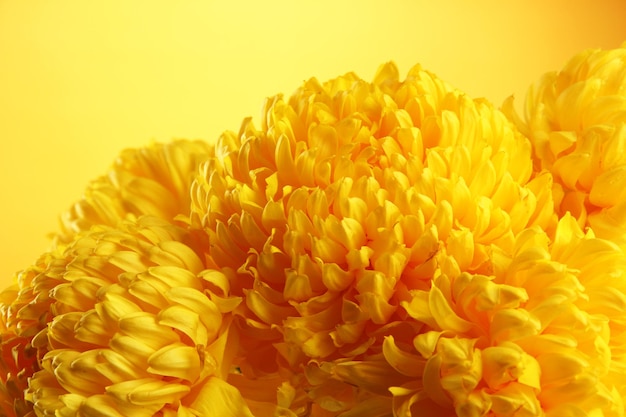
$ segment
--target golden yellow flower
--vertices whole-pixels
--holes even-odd
[[[527,301],[524,289],[495,281],[506,271],[518,239],[527,229],[554,232],[557,220],[553,210],[550,173],[532,176],[531,144],[507,120],[505,116],[483,100],[473,100],[416,66],[402,82],[394,65],[387,64],[382,66],[371,84],[350,73],[323,84],[310,79],[287,102],[280,96],[267,100],[260,130],[247,119],[238,134],[227,132],[216,143],[215,156],[202,165],[201,174],[192,185],[191,227],[205,231],[209,237],[212,257],[218,267],[236,272],[233,293],[244,298],[246,319],[243,333],[256,340],[240,370],[253,381],[261,368],[264,375],[290,376],[284,380],[308,396],[310,416],[388,416],[394,406],[401,415],[460,413],[465,400],[453,388],[427,391],[447,378],[450,384],[470,384],[458,366],[467,366],[476,386],[483,379],[481,353],[470,361],[475,349],[482,349],[495,361],[514,352],[533,367],[538,360],[521,347],[509,347],[509,337],[486,338],[479,347],[473,339],[491,330],[487,314],[460,318],[449,303],[454,280],[457,293],[468,287],[468,300],[485,297],[483,309],[499,306],[499,292],[511,310]],[[451,372],[428,360],[438,346],[448,350]],[[506,400],[518,394],[492,380],[495,393]],[[498,316],[500,332],[516,319],[515,312]],[[539,364],[527,376],[539,391]],[[412,341],[417,337],[433,345],[431,352]],[[303,368],[307,379],[294,382],[293,376]],[[411,406],[393,405],[408,395]],[[396,386],[418,397],[389,389]]]
[[[525,105],[524,119],[518,117],[513,108],[513,98],[509,99],[504,106],[510,117],[529,138],[533,144],[536,171],[547,170],[553,173],[555,181],[555,197],[556,209],[560,216],[570,211],[577,219],[581,227],[591,226],[599,237],[606,238],[626,246],[626,197],[625,193],[626,178],[626,43],[620,48],[609,50],[587,50],[573,57],[560,71],[547,73],[529,90]]]
[[[116,228],[97,226],[87,233],[81,234],[64,252],[63,280],[50,290],[50,309],[53,317],[45,328],[32,338],[32,345],[43,353],[39,362],[40,369],[30,378],[26,395],[37,416],[154,416],[190,416],[197,415],[252,416],[238,391],[225,381],[237,351],[236,338],[231,331],[231,312],[241,303],[239,298],[230,296],[228,278],[218,270],[206,268],[202,240],[184,229],[157,218],[144,216],[133,222],[123,222]]]
[[[205,142],[198,140],[194,141],[181,139],[166,143],[155,143],[150,146],[136,149],[126,149],[119,155],[106,175],[89,183],[82,198],[61,216],[62,231],[56,238],[61,242],[70,242],[75,234],[92,226],[101,224],[114,226],[122,219],[134,219],[142,215],[152,215],[171,221],[180,214],[188,215],[190,203],[189,187],[200,163],[211,155],[212,147]]]

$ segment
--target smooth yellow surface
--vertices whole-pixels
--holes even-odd
[[[519,102],[526,87],[543,72],[560,68],[570,56],[588,47],[617,48],[626,38],[626,4],[624,0],[588,1],[555,0],[547,1],[458,0],[430,1],[413,0],[369,1],[360,0],[272,1],[111,0],[107,1],[62,0],[0,0],[0,184],[3,190],[0,217],[0,284],[7,285],[16,271],[30,264],[48,246],[46,235],[57,228],[57,215],[77,199],[88,180],[104,173],[121,148],[143,146],[152,140],[166,141],[176,137],[214,139],[225,129],[237,130],[244,116],[257,116],[263,98],[279,92],[290,93],[305,79],[315,76],[322,80],[353,70],[362,77],[370,80],[380,62],[395,60],[403,74],[416,62],[474,96],[483,96],[497,103],[514,92]]]

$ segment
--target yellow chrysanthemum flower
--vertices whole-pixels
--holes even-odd
[[[33,404],[36,415],[137,416],[183,416],[206,415],[243,416],[252,415],[238,392],[225,381],[238,348],[230,330],[230,313],[241,303],[239,298],[230,296],[228,279],[219,271],[206,268],[204,255],[195,251],[203,246],[198,238],[184,229],[153,217],[141,217],[136,223],[126,222],[115,228],[100,226],[79,236],[62,254],[62,279],[50,290],[50,310],[53,317],[45,328],[32,338],[32,346],[43,352],[39,362],[40,369],[29,380],[26,399]],[[229,396],[231,403],[219,399]]]
[[[404,396],[388,390],[395,385],[404,386],[412,376],[415,384],[438,384],[447,372],[425,365],[432,353],[410,347],[416,337],[430,337],[430,343],[457,341],[450,348],[474,352],[477,337],[483,336],[481,348],[495,358],[508,337],[490,338],[489,316],[459,317],[449,303],[452,281],[458,280],[458,290],[474,285],[472,297],[484,297],[497,307],[500,293],[511,310],[527,301],[525,290],[497,281],[507,269],[520,235],[536,229],[554,233],[556,223],[551,194],[551,176],[547,173],[532,178],[531,144],[498,111],[482,100],[472,100],[416,66],[402,82],[394,65],[383,65],[371,85],[350,74],[321,84],[311,79],[286,102],[279,96],[267,101],[261,130],[246,120],[238,134],[226,133],[216,142],[216,156],[205,163],[197,180],[192,185],[192,226],[209,234],[212,256],[218,267],[237,272],[233,292],[243,298],[247,309],[244,330],[267,342],[261,351],[255,343],[242,374],[263,384],[259,375],[291,375],[303,368],[308,379],[295,388],[307,392],[313,415],[390,416],[394,397]],[[434,398],[428,391],[416,389],[418,400],[410,407],[397,406],[406,415],[461,410],[465,401],[451,389]],[[540,390],[537,360],[518,346],[519,359],[537,366],[530,371],[534,389]],[[482,380],[482,361],[474,362],[476,385]],[[394,373],[394,366],[410,368],[409,375]],[[503,314],[498,325],[503,333],[509,318]],[[499,384],[493,395],[510,396]],[[408,364],[400,363],[388,350],[408,359]],[[450,378],[463,386],[463,374]],[[440,331],[447,337],[424,336]],[[263,352],[263,360],[252,353]]]
[[[193,141],[180,139],[167,143],[155,143],[147,147],[135,149],[125,149],[118,157],[107,174],[91,182],[87,187],[82,198],[61,216],[62,233],[55,237],[61,242],[70,242],[76,233],[87,230],[92,226],[101,224],[115,226],[122,219],[134,219],[143,215],[152,215],[171,221],[180,214],[188,215],[190,203],[189,186],[197,171],[199,164],[212,155],[212,146],[200,140]]]
[[[528,92],[523,120],[515,114],[511,97],[505,104],[505,109],[521,130],[529,137],[533,144],[536,171],[547,170],[553,173],[556,185],[555,192],[556,210],[561,216],[570,211],[577,219],[581,227],[591,226],[599,237],[608,238],[622,245],[626,244],[626,175],[626,43],[620,48],[609,50],[588,50],[573,57],[561,71],[547,73]]]

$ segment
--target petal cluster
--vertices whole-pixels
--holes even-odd
[[[416,65],[403,80],[392,62],[381,66],[370,83],[351,73],[323,82],[310,78],[288,98],[280,95],[266,99],[259,123],[246,118],[237,132],[225,131],[214,144],[181,140],[123,152],[108,175],[90,183],[84,197],[65,214],[53,248],[16,276],[14,285],[0,294],[0,416],[28,416],[413,417],[421,416],[496,417],[624,417],[626,402],[626,245],[622,198],[626,48],[609,51],[589,51],[575,57],[561,72],[546,75],[529,95],[524,121],[515,113],[510,99],[500,111],[484,99],[473,99]]]
[[[36,415],[174,416],[206,415],[205,409],[224,410],[228,407],[216,401],[216,393],[234,391],[224,380],[230,370],[232,353],[225,350],[231,347],[229,328],[230,313],[241,303],[239,298],[230,296],[228,282],[221,272],[206,267],[202,256],[195,252],[196,238],[184,229],[156,218],[145,216],[136,222],[119,224],[117,228],[98,226],[76,239],[62,254],[66,262],[62,281],[50,291],[52,320],[30,342],[40,352],[39,369],[29,380],[26,399],[32,403]],[[248,410],[240,399],[240,413]]]
[[[178,139],[168,143],[155,143],[148,147],[137,149],[127,149],[123,150],[105,175],[90,182],[86,188],[82,198],[71,206],[61,217],[61,232],[54,238],[59,242],[70,242],[75,234],[89,229],[95,225],[103,225],[116,226],[122,219],[134,219],[143,215],[151,215],[171,221],[178,215],[188,212],[189,202],[189,187],[200,163],[211,155],[212,147],[205,142]]]
[[[525,105],[523,119],[515,114],[511,98],[505,106],[512,119],[533,143],[535,169],[552,171],[555,181],[555,210],[561,215],[569,212],[576,217],[581,227],[591,226],[598,236],[609,239],[622,245],[626,244],[625,194],[626,168],[626,43],[620,48],[609,50],[587,50],[573,57],[560,71],[547,73],[529,90]]]

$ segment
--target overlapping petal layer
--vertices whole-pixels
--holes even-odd
[[[142,215],[156,216],[171,221],[178,215],[188,213],[190,201],[189,194],[189,187],[200,163],[211,155],[212,148],[208,143],[198,140],[194,141],[181,139],[166,143],[155,143],[147,147],[122,151],[106,175],[91,181],[86,188],[83,197],[62,214],[61,219],[62,232],[55,237],[60,242],[69,243],[77,232],[88,230],[92,226],[101,224],[115,226],[122,219],[135,219]]]
[[[200,244],[197,237],[183,229],[153,217],[142,217],[136,222],[125,222],[114,228],[99,225],[75,240],[63,253],[65,261],[63,280],[50,291],[52,319],[32,340],[32,345],[43,353],[39,362],[41,367],[31,378],[26,398],[33,403],[37,415],[78,415],[137,416],[204,415],[202,410],[211,409],[221,415],[243,415],[248,409],[236,392],[226,381],[237,348],[230,330],[231,313],[242,300],[230,295],[227,279],[217,270],[205,268],[205,257],[196,251]],[[235,392],[229,404],[221,400],[222,392]]]
[[[0,337],[1,356],[0,361],[1,370],[0,379],[0,411],[7,416],[31,416],[32,405],[24,401],[24,392],[28,385],[28,380],[39,367],[38,361],[43,355],[32,345],[32,339],[42,330],[52,318],[50,291],[63,282],[63,273],[66,263],[56,250],[40,256],[35,264],[17,274],[14,284],[0,293],[1,304],[0,313],[0,326],[2,330]]]
[[[504,105],[510,117],[533,143],[535,166],[535,171],[547,170],[553,173],[555,180],[555,209],[561,216],[570,211],[577,219],[581,227],[591,226],[599,237],[607,238],[621,245],[626,245],[625,194],[626,174],[626,43],[620,48],[609,50],[587,50],[573,57],[560,71],[547,73],[530,89],[526,100],[523,119],[515,114],[511,99]]]

